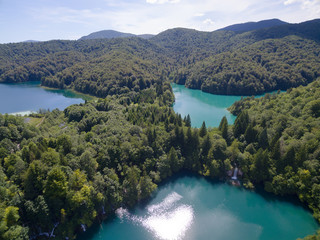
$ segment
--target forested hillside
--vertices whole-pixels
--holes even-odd
[[[136,37],[140,37],[146,39],[150,38],[154,35],[148,34],[137,35],[133,34],[120,32],[112,30],[103,30],[101,31],[95,32],[90,34],[86,36],[81,37],[79,40],[98,39],[104,39],[121,38]]]
[[[271,19],[269,20],[264,20],[257,22],[251,22],[236,24],[220,29],[219,30],[233,31],[238,32],[245,32],[259,29],[263,28],[267,28],[281,25],[286,24],[288,23],[286,22],[284,22],[278,19]]]
[[[129,89],[139,85],[137,79],[149,83],[151,75],[165,79],[169,77],[171,80],[191,88],[197,88],[210,93],[244,95],[258,94],[268,91],[279,89],[285,90],[291,87],[308,84],[313,81],[319,76],[320,28],[320,19],[297,24],[287,24],[280,22],[272,25],[269,20],[266,28],[257,22],[258,29],[243,31],[232,31],[220,30],[212,32],[204,32],[188,29],[178,28],[165,31],[147,40],[135,37],[131,38],[102,39],[71,41],[56,41],[29,43],[0,44],[0,82],[42,81],[42,85],[63,88],[72,88],[82,92],[104,97],[108,94],[113,94],[128,90],[122,88],[126,81],[136,82]],[[119,67],[120,71],[114,71],[114,67]],[[112,84],[105,83],[111,79]],[[116,85],[113,90],[111,85]]]
[[[222,53],[198,62],[192,66],[180,71],[177,75],[173,77],[174,81],[178,83],[183,84],[190,88],[202,89],[203,91],[216,94],[241,95],[249,95],[260,94],[278,89],[285,90],[291,87],[306,85],[316,79],[320,74],[320,62],[319,58],[320,54],[320,47],[316,42],[298,37],[294,36],[290,36],[280,39],[272,39],[264,40],[231,52]],[[181,79],[181,75],[186,77]]]
[[[211,33],[203,33],[203,35],[189,32],[184,34],[180,33],[172,32],[172,37],[167,33],[165,38],[161,38],[163,33],[158,35],[154,39],[166,48],[180,49],[177,46],[185,46],[182,50],[175,52],[177,60],[180,63],[175,70],[171,72],[170,78],[177,83],[186,85],[186,87],[200,89],[209,93],[239,95],[245,95],[260,94],[264,92],[280,89],[285,90],[294,86],[305,85],[314,80],[319,76],[320,28],[320,20],[315,20],[299,24],[288,24],[255,30],[243,33],[239,33],[232,31],[218,31]],[[165,45],[166,39],[170,39],[178,45]],[[191,47],[183,44],[183,42],[195,42]]]
[[[146,40],[139,38],[120,38],[122,39],[100,40],[72,41],[55,41],[43,43],[26,43],[7,45],[0,45],[0,52],[3,52],[0,73],[0,81],[7,82],[41,81],[42,85],[59,88],[72,88],[84,93],[89,93],[100,97],[104,97],[108,94],[115,94],[120,92],[120,88],[127,86],[130,90],[136,86],[142,89],[153,84],[155,80],[168,75],[167,71],[170,67],[171,61],[165,55],[162,48]],[[123,91],[129,91],[125,89]]]

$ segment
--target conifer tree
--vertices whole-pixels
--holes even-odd
[[[249,116],[247,111],[242,111],[238,116],[235,121],[234,126],[234,135],[235,137],[239,137],[242,134],[244,134],[248,126],[249,122]]]
[[[204,137],[207,133],[207,130],[206,125],[204,120],[200,129],[199,134],[200,137]]]
[[[191,119],[189,114],[185,117],[184,122],[185,120],[185,124],[187,127],[191,127]]]
[[[219,128],[218,128],[221,132],[223,138],[228,142],[228,122],[226,116],[224,116],[221,120],[220,125],[219,123]]]

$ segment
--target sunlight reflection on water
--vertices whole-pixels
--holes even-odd
[[[163,201],[158,204],[151,205],[147,207],[148,213],[147,215],[142,217],[130,214],[127,209],[119,208],[116,212],[121,221],[126,220],[132,221],[137,224],[140,224],[150,232],[154,234],[157,239],[166,240],[178,240],[183,239],[187,231],[190,227],[193,221],[194,217],[194,212],[193,208],[189,205],[179,203],[179,200],[183,197],[175,192],[173,192],[166,197]]]

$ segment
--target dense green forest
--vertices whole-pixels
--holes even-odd
[[[135,90],[143,89],[147,86],[152,85],[155,79],[168,77],[173,81],[187,86],[185,87],[200,89],[207,92],[219,94],[245,95],[260,94],[264,92],[280,89],[284,90],[301,85],[306,85],[319,77],[320,30],[320,20],[314,20],[298,24],[283,24],[265,28],[260,28],[250,31],[232,31],[220,30],[212,32],[204,32],[188,29],[178,28],[165,31],[147,40],[138,37],[109,39],[98,39],[71,41],[55,41],[28,43],[0,44],[0,82],[41,81],[44,86],[63,88],[71,88],[84,93],[89,93],[100,97]]]
[[[27,117],[0,115],[0,239],[33,239],[55,235],[57,239],[73,239],[82,231],[81,225],[88,226],[113,214],[114,210],[120,206],[132,207],[139,201],[149,196],[161,181],[183,169],[215,179],[225,180],[227,171],[237,165],[243,172],[242,181],[245,187],[252,189],[262,185],[265,190],[279,195],[296,196],[312,210],[316,219],[320,222],[320,137],[319,20],[294,25],[288,24],[245,32],[219,31],[207,33],[183,29],[168,30],[148,40],[138,38],[106,39],[78,41],[55,41],[35,43],[0,44],[0,82],[42,81],[42,85],[60,88],[69,88],[101,98],[83,104],[70,106],[63,111],[56,110],[34,114]],[[169,80],[211,92],[231,94],[256,94],[275,89],[288,89],[286,93],[268,94],[259,99],[247,98],[235,103],[230,109],[238,117],[232,127],[224,116],[218,128],[207,129],[205,123],[199,129],[191,128],[191,120],[189,116],[183,119],[171,108],[174,98]],[[305,239],[317,239],[311,236]]]
[[[272,39],[264,40],[231,52],[222,53],[198,62],[193,65],[179,71],[172,79],[179,84],[184,84],[190,88],[200,89],[203,91],[216,94],[239,95],[253,95],[280,89],[285,90],[291,87],[306,85],[320,76],[320,63],[319,59],[320,53],[320,45],[313,41],[294,36],[291,36],[280,39]]]
[[[74,238],[81,230],[81,224],[89,226],[97,219],[102,219],[110,215],[119,206],[132,206],[138,201],[149,196],[156,188],[158,183],[175,173],[183,169],[215,179],[224,179],[228,170],[232,169],[235,164],[242,169],[244,187],[251,188],[261,185],[268,191],[276,194],[296,196],[312,210],[316,219],[320,219],[319,175],[320,129],[320,79],[304,87],[289,89],[286,93],[268,94],[260,99],[246,98],[234,104],[230,110],[239,114],[233,126],[229,126],[226,117],[222,119],[219,128],[207,129],[204,123],[200,129],[192,129],[189,116],[183,119],[170,108],[174,98],[169,83],[158,82],[148,89],[140,90],[137,95],[127,94],[116,95],[83,104],[70,106],[62,112],[57,110],[30,116],[31,120],[44,119],[37,127],[32,121],[25,123],[25,118],[6,115],[0,115],[1,202],[0,231],[1,237],[5,239],[21,239],[54,233],[59,240],[65,237]]]

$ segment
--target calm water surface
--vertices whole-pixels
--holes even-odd
[[[220,240],[224,239],[229,240],[269,240],[274,239],[291,240],[314,233],[319,226],[309,211],[299,205],[277,199],[271,195],[263,195],[221,183],[213,183],[201,177],[183,176],[159,187],[158,191],[149,203],[141,205],[130,211],[118,208],[116,217],[98,226],[93,227],[79,237],[79,240],[105,240],[109,239],[116,240],[202,240],[215,239]]]
[[[69,90],[56,90],[41,88],[40,86],[40,82],[28,82],[26,83],[0,84],[0,113],[20,113],[32,111],[36,112],[40,109],[48,109],[52,110],[56,108],[62,110],[71,105],[76,104],[83,103],[87,97],[83,95],[75,93]]]
[[[191,118],[191,123],[193,127],[201,127],[204,120],[207,126],[215,127],[219,126],[219,124],[223,116],[226,116],[229,124],[233,124],[235,120],[236,116],[232,115],[227,109],[229,107],[236,101],[240,100],[242,96],[218,95],[202,92],[201,90],[189,89],[184,86],[173,83],[172,87],[175,97],[175,102],[173,108],[175,112],[180,113],[183,117],[189,114]]]

